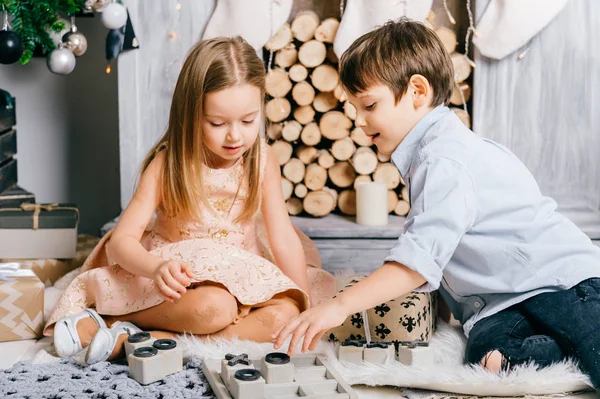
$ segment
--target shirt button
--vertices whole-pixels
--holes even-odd
[[[474,307],[476,308],[480,308],[481,307],[481,303],[479,301],[475,301],[474,303]]]

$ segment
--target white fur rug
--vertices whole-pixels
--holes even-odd
[[[358,384],[373,386],[391,386],[420,389],[465,395],[488,396],[523,396],[559,394],[590,389],[591,385],[588,378],[580,372],[577,366],[571,361],[566,361],[538,371],[533,365],[521,367],[501,376],[490,373],[478,366],[467,366],[463,364],[465,340],[461,329],[441,322],[429,345],[436,351],[436,366],[426,369],[405,366],[397,362],[385,366],[367,365],[358,366],[339,363],[335,355],[335,345],[327,342],[321,342],[316,351],[326,354],[345,379],[353,385]],[[229,353],[247,353],[252,357],[259,357],[274,350],[271,344],[234,340],[224,340],[209,344],[190,336],[180,338],[187,355],[195,354],[203,358],[220,358]],[[56,304],[62,292],[79,271],[75,270],[64,277],[46,291],[45,314],[49,314]],[[49,345],[43,348],[34,358],[34,362],[46,362],[56,360]]]

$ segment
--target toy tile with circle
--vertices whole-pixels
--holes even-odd
[[[169,339],[163,339],[155,340],[149,345],[149,339],[142,341],[148,345],[136,347],[127,357],[129,365],[129,373],[131,377],[143,385],[149,384],[161,380],[166,376],[183,370],[183,356],[181,348],[177,346],[176,341]],[[133,345],[138,343],[127,341]],[[138,336],[134,341],[139,338]]]
[[[259,359],[249,359],[248,354],[234,355],[228,355],[223,359],[203,359],[203,371],[217,399],[275,399],[294,398],[317,399],[358,399],[357,394],[332,366],[324,355],[318,354],[303,354],[290,357],[286,353],[273,352]]]

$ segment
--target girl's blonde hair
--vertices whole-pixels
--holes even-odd
[[[144,159],[141,170],[143,172],[159,152],[165,150],[166,156],[161,178],[161,208],[167,215],[180,217],[190,220],[200,220],[202,216],[202,207],[212,210],[204,185],[202,172],[211,154],[204,144],[204,134],[201,122],[203,118],[203,106],[206,95],[235,85],[248,84],[259,88],[261,92],[261,108],[264,108],[265,88],[265,69],[262,61],[251,46],[240,37],[218,38],[200,41],[190,51],[179,76],[173,95],[167,131]],[[237,218],[237,222],[248,221],[258,212],[261,199],[260,185],[261,141],[260,136],[250,149],[243,154],[244,171],[241,185],[247,183],[247,195],[242,212]]]

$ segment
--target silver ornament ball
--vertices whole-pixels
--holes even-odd
[[[122,5],[117,3],[111,3],[103,10],[102,15],[102,21],[105,26],[109,29],[119,29],[125,25],[127,21],[127,12],[126,8]]]
[[[83,55],[87,49],[87,39],[82,33],[78,32],[69,32],[63,36],[63,42],[66,48],[72,51],[74,55],[78,57]]]
[[[66,75],[72,72],[75,67],[76,63],[75,56],[69,49],[65,48],[57,48],[50,53],[47,58],[47,66],[49,70],[53,73],[61,75]]]

